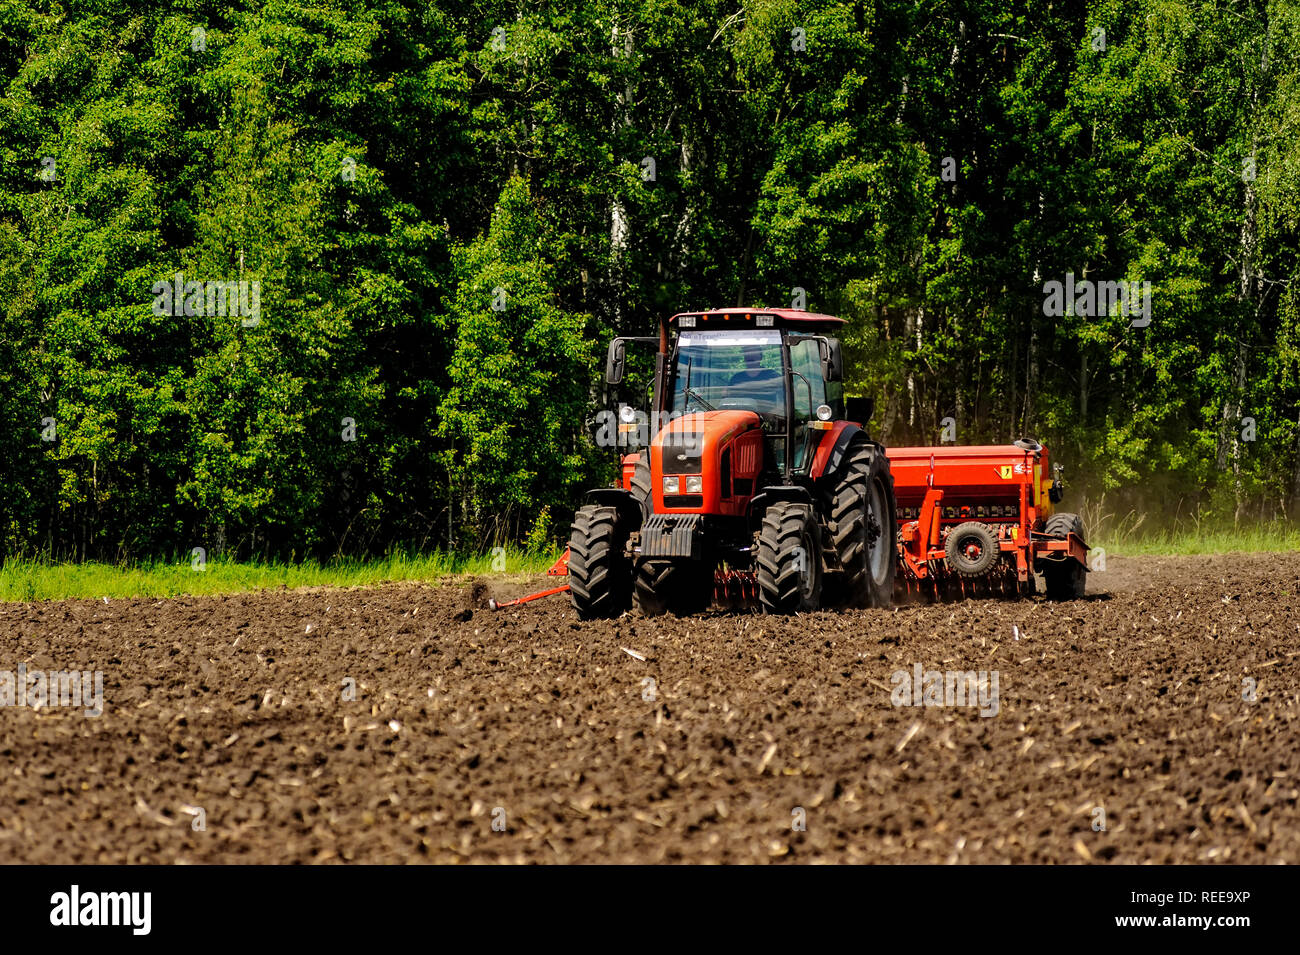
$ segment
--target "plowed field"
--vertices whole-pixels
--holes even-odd
[[[103,671],[103,716],[68,706],[0,708],[0,858],[14,862],[106,863],[357,862],[775,862],[1300,863],[1300,554],[1164,559],[1110,559],[1108,572],[1090,575],[1088,599],[1070,602],[988,600],[785,618],[717,610],[700,617],[579,623],[563,596],[491,613],[481,587],[396,585],[372,589],[271,592],[222,597],[0,605],[0,671]],[[997,696],[956,705],[893,705],[919,669],[997,674]],[[506,598],[548,583],[488,581],[486,588]]]

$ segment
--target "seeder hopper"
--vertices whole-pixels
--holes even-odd
[[[1058,479],[1048,480],[1049,451],[1033,440],[1023,439],[1009,445],[981,446],[900,447],[887,450],[897,499],[900,596],[927,598],[1034,594],[1036,572],[1042,575],[1049,599],[1070,599],[1084,596],[1087,548],[1081,520],[1075,514],[1053,512],[1063,490]]]

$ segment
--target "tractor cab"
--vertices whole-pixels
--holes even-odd
[[[640,414],[655,424],[649,437],[668,437],[682,442],[722,420],[712,412],[747,411],[763,435],[764,476],[773,482],[806,484],[822,434],[847,417],[842,382],[842,346],[836,336],[843,319],[795,310],[762,310],[732,308],[674,315],[666,322],[666,342],[651,338],[619,338],[611,342],[606,381],[616,386],[621,380],[625,342],[666,345],[650,408]],[[849,399],[848,417],[869,418],[872,404],[866,399]],[[663,426],[683,417],[687,421],[664,434]]]
[[[665,410],[672,416],[731,410],[745,411],[756,415],[767,444],[774,477],[784,477],[786,440],[792,439],[793,458],[790,464],[794,474],[807,469],[810,423],[817,422],[817,409],[828,404],[827,420],[843,418],[842,397],[834,397],[838,408],[827,403],[828,387],[841,391],[837,381],[827,382],[827,374],[821,367],[821,354],[831,349],[831,338],[794,335],[783,329],[706,329],[682,331],[677,337],[672,360],[670,389]]]

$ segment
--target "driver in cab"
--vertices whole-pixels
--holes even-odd
[[[761,367],[764,349],[758,346],[744,346],[743,353],[745,368],[732,376],[731,385],[735,397],[745,399],[757,410],[770,413],[781,413],[784,409],[784,391],[782,386],[780,373],[775,369]]]
[[[731,382],[733,386],[774,379],[780,377],[775,369],[761,367],[763,350],[756,346],[746,346],[743,350],[743,355],[746,368],[732,376]]]

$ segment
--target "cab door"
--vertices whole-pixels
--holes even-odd
[[[827,401],[826,384],[822,376],[821,352],[818,338],[789,336],[790,363],[794,418],[792,430],[794,444],[793,455],[793,466],[796,472],[805,472],[810,465],[816,444],[822,432],[811,429],[808,422],[816,420],[816,409]]]

